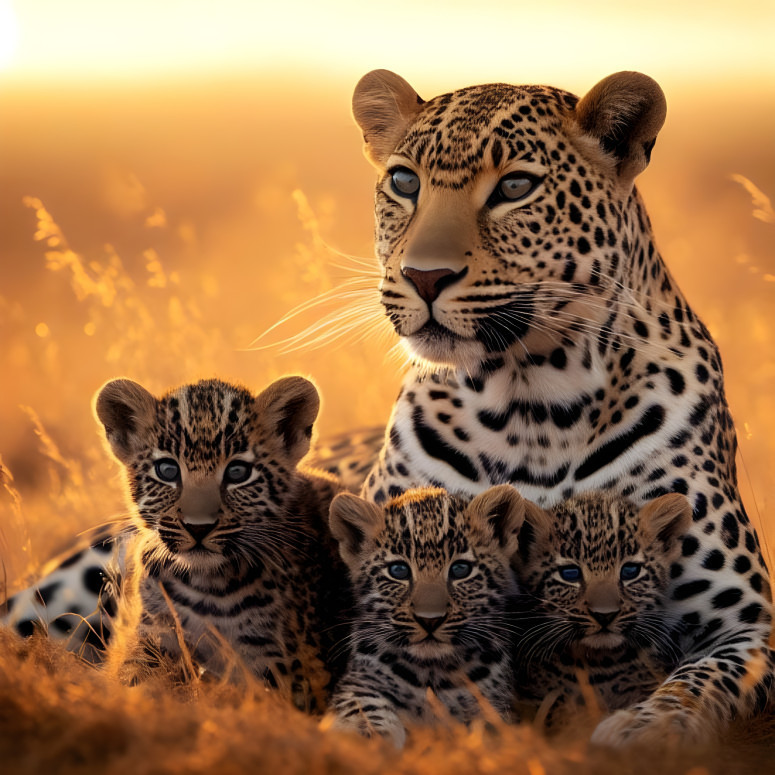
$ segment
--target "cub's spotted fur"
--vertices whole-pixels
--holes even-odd
[[[681,553],[681,539],[691,526],[691,509],[684,495],[666,494],[638,509],[625,499],[603,493],[579,495],[548,511],[529,505],[515,564],[524,605],[515,622],[520,632],[516,642],[517,690],[520,699],[543,704],[550,720],[572,719],[578,705],[592,699],[602,711],[630,707],[654,691],[679,661],[679,622],[671,618],[666,608],[670,569]]]
[[[399,392],[380,457],[362,490],[365,497],[382,503],[413,487],[436,486],[472,496],[496,484],[511,483],[527,498],[547,509],[579,493],[606,489],[641,506],[659,495],[676,491],[688,497],[694,515],[668,588],[670,616],[685,624],[680,646],[684,661],[647,700],[602,722],[593,739],[610,745],[630,741],[661,744],[673,734],[683,740],[709,740],[733,718],[750,714],[763,700],[771,679],[767,647],[772,617],[770,586],[758,539],[741,503],[735,467],[736,437],[724,394],[722,366],[716,345],[667,270],[654,241],[650,221],[633,181],[647,166],[667,109],[660,86],[642,73],[622,72],[605,78],[580,99],[555,87],[494,84],[465,88],[424,101],[404,79],[384,69],[366,74],[355,89],[353,111],[364,137],[366,154],[380,172],[376,195],[376,250],[382,269],[380,289],[386,315],[418,359]]]
[[[482,712],[482,702],[507,719],[513,696],[506,617],[507,602],[516,589],[509,562],[517,546],[517,533],[524,515],[524,502],[513,488],[501,485],[468,502],[434,489],[411,491],[381,507],[347,494],[339,494],[332,503],[330,523],[353,582],[357,612],[351,638],[353,651],[349,666],[332,699],[336,728],[387,736],[399,747],[405,742],[405,723],[431,723],[439,717],[428,697],[429,688],[452,718],[467,723]]]
[[[329,676],[322,660],[321,634],[334,624],[326,608],[340,590],[326,525],[328,504],[337,488],[333,480],[299,470],[296,465],[307,451],[320,400],[314,385],[299,376],[279,380],[258,395],[215,379],[184,386],[157,399],[135,382],[120,379],[107,383],[96,398],[96,410],[114,454],[125,465],[136,513],[137,534],[128,549],[127,573],[107,663],[125,679],[133,681],[159,660],[240,680],[246,676],[242,668],[293,695],[295,703],[307,707],[324,698]]]

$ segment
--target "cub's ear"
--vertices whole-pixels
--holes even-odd
[[[270,435],[278,438],[293,466],[309,451],[313,427],[320,408],[320,398],[317,389],[313,383],[299,375],[278,379],[256,397],[255,407],[260,425]]]
[[[647,503],[638,514],[639,532],[647,545],[658,545],[667,556],[672,556],[677,552],[681,544],[679,539],[687,533],[692,523],[692,508],[687,498],[683,495],[676,493],[670,493],[659,497]]]
[[[388,70],[374,70],[362,77],[356,86],[352,102],[353,115],[362,132],[364,140],[364,153],[374,166],[384,171],[388,159],[406,133],[408,126],[421,109],[423,101],[414,90],[403,78]]]
[[[523,522],[525,514],[525,502],[516,489],[509,485],[497,485],[475,497],[468,506],[466,511],[473,525],[477,526],[487,534],[495,538],[509,558],[516,552],[518,543],[518,534]]]
[[[518,536],[518,550],[515,556],[516,564],[526,566],[549,545],[551,536],[554,529],[554,519],[553,515],[526,499],[524,520]]]
[[[155,422],[157,401],[147,390],[137,383],[127,379],[117,379],[108,382],[101,388],[96,397],[94,407],[97,417],[104,427],[107,439],[115,456],[122,462],[128,465],[134,452],[140,447],[142,433]]]
[[[583,131],[597,140],[604,152],[614,159],[617,172],[623,183],[630,184],[648,165],[652,149],[666,116],[666,100],[661,88],[652,78],[638,72],[622,71],[609,76],[598,83],[577,104],[575,113],[577,121]]]
[[[363,548],[375,537],[384,524],[384,513],[378,506],[350,493],[340,493],[332,501],[329,513],[329,524],[331,533],[339,543],[340,555],[349,566],[358,565]]]

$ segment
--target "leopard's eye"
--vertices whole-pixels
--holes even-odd
[[[629,562],[622,565],[620,572],[620,577],[622,581],[632,581],[640,575],[642,568],[642,563]]]
[[[163,458],[155,461],[154,466],[157,477],[164,482],[176,482],[180,477],[180,468],[178,463],[174,459],[168,458]]]
[[[405,562],[400,561],[391,563],[387,566],[388,575],[397,580],[406,580],[410,578],[411,574],[410,566]]]
[[[568,565],[559,568],[559,575],[562,580],[571,583],[576,583],[582,580],[582,572],[579,566],[575,565]]]
[[[450,565],[449,574],[450,578],[454,580],[459,580],[468,577],[471,573],[473,569],[473,565],[470,561],[458,560]]]
[[[528,196],[541,183],[541,179],[528,173],[522,172],[514,172],[506,175],[499,180],[488,201],[488,206],[492,207],[505,202],[518,202]]]
[[[241,460],[234,460],[227,465],[223,476],[223,482],[226,484],[237,484],[245,482],[250,477],[252,470],[252,464]]]
[[[393,191],[400,196],[413,199],[417,196],[420,186],[420,181],[418,176],[408,168],[400,166],[390,170],[391,178],[391,186]]]

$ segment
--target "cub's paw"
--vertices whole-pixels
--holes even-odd
[[[391,718],[369,719],[362,711],[349,715],[339,715],[326,717],[321,724],[325,728],[352,733],[367,737],[380,736],[392,742],[397,749],[402,749],[406,741],[406,731],[403,725],[397,717]]]

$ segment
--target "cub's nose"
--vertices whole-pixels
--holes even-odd
[[[443,289],[453,284],[462,278],[467,273],[467,267],[458,273],[445,268],[430,270],[422,270],[404,266],[401,270],[402,275],[414,286],[420,296],[426,303],[431,304],[437,299]]]
[[[184,521],[181,523],[183,527],[197,542],[201,542],[204,538],[212,532],[216,526],[218,522],[202,523],[188,523]]]
[[[447,618],[447,614],[444,614],[439,616],[429,617],[415,615],[415,619],[428,634],[431,634],[440,627]]]
[[[619,614],[619,610],[609,611],[594,611],[590,611],[591,616],[600,624],[602,628],[605,628],[615,620]]]

